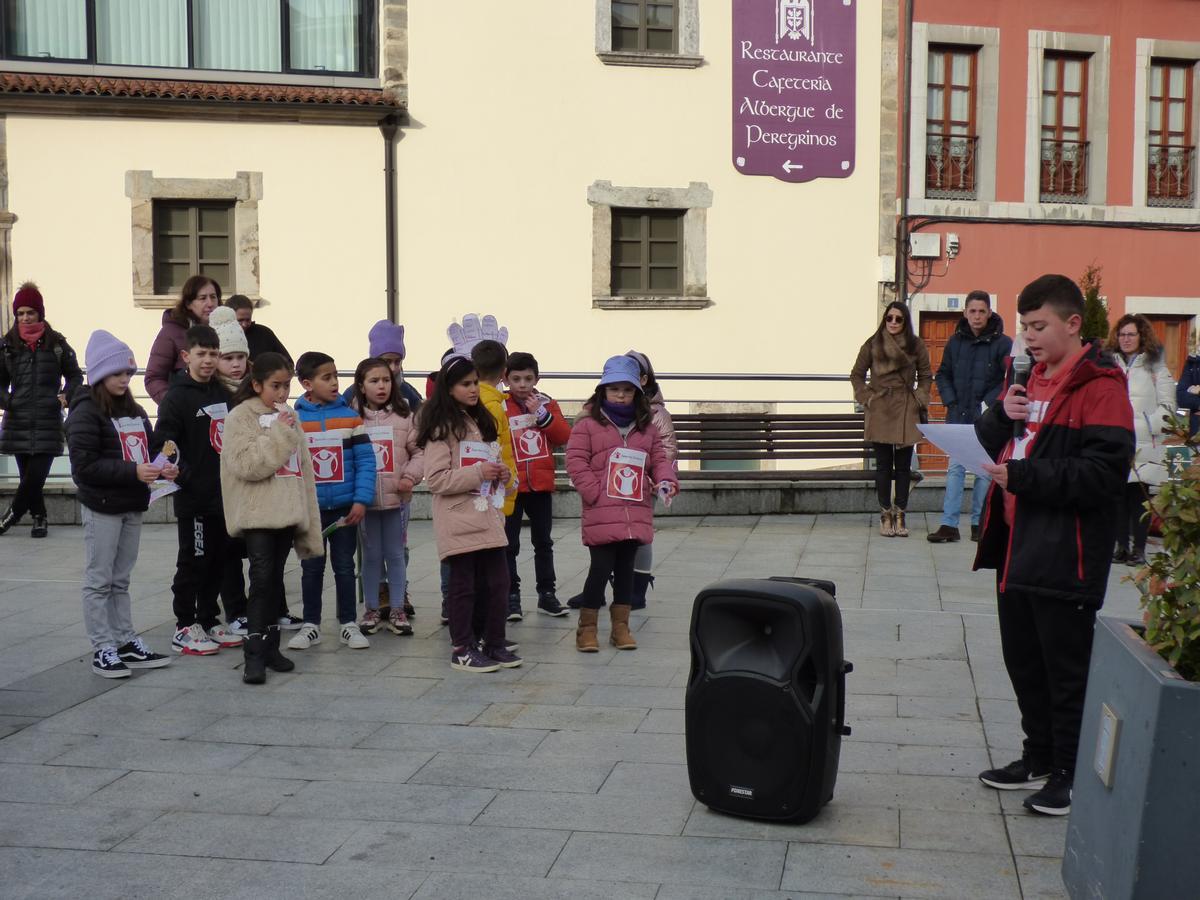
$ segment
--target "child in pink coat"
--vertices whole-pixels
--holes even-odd
[[[605,584],[613,577],[614,597],[610,610],[612,624],[610,642],[619,649],[636,649],[637,645],[628,627],[633,587],[634,560],[639,546],[653,541],[653,506],[656,495],[668,499],[677,493],[678,482],[658,431],[653,424],[650,405],[640,385],[640,373],[636,360],[620,355],[607,361],[595,392],[572,431],[566,453],[567,470],[582,502],[582,541],[589,549],[591,559],[577,631],[577,649],[581,652],[598,652],[597,629],[599,610],[603,605]]]

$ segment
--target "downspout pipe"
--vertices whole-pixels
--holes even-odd
[[[379,127],[384,143],[385,213],[386,304],[388,321],[396,322],[398,318],[397,236],[397,200],[395,150],[396,140],[399,129],[399,118],[394,115],[390,115],[379,122]]]
[[[904,37],[905,45],[902,93],[897,107],[901,118],[901,156],[899,194],[899,212],[896,229],[896,299],[908,304],[908,208],[911,159],[910,145],[911,141],[911,97],[913,54],[912,50],[913,38],[914,0],[905,0],[905,18]]]

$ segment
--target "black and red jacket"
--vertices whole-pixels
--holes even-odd
[[[1024,459],[1007,461],[1008,491],[1016,498],[1012,529],[1005,521],[1002,490],[993,483],[987,499],[974,569],[999,569],[1002,590],[1017,590],[1097,609],[1103,604],[1114,547],[1117,500],[1124,490],[1135,445],[1131,407],[1124,375],[1110,355],[1094,342],[1078,361],[1051,402]],[[1013,436],[1013,423],[998,401],[974,424],[983,447],[997,460]]]

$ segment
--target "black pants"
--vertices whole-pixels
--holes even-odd
[[[530,492],[518,493],[513,513],[506,518],[505,529],[509,544],[507,551],[511,593],[519,593],[521,583],[517,570],[517,560],[520,550],[520,536],[523,516],[528,516],[531,530],[531,539],[534,549],[534,559],[537,594],[554,593],[556,586],[556,577],[553,558],[552,521],[552,492]]]
[[[173,608],[178,628],[185,628],[197,622],[207,630],[219,622],[219,609],[217,603],[225,568],[226,545],[228,541],[223,514],[191,517],[182,515],[177,522],[179,545],[176,574],[172,584]]]
[[[447,604],[451,642],[455,649],[465,648],[474,642],[477,632],[472,620],[477,605],[483,610],[482,635],[485,645],[502,646],[505,639],[505,623],[509,582],[505,547],[472,551],[447,557],[445,561],[450,567]],[[487,585],[485,590],[478,590],[483,585]]]
[[[911,467],[914,447],[872,442],[876,466],[876,488],[878,501],[881,508],[890,508],[893,504],[891,484],[895,483],[895,494],[894,503],[900,510],[906,510],[908,501],[911,475]]]
[[[222,576],[220,596],[225,613],[226,622],[230,624],[233,620],[247,615],[247,599],[242,562],[249,555],[244,537],[230,537],[227,544]]]
[[[1003,658],[1016,695],[1024,734],[1024,752],[1035,769],[1043,771],[1049,766],[1074,773],[1090,661],[1096,612],[1075,603],[1053,600],[1020,591],[1010,590],[998,596],[999,621]]]
[[[26,512],[31,512],[34,517],[46,517],[46,510],[43,493],[44,486],[55,456],[45,454],[15,454],[19,476],[19,484],[11,503],[14,524],[20,520]]]
[[[1117,505],[1117,517],[1116,540],[1117,546],[1123,550],[1130,550],[1130,538],[1132,534],[1132,548],[1139,553],[1144,553],[1148,533],[1149,521],[1144,504],[1148,498],[1144,486],[1136,481],[1125,485]]]
[[[613,604],[629,605],[632,599],[634,570],[634,561],[639,545],[634,539],[614,543],[589,547],[591,561],[583,590],[583,606],[591,610],[603,608],[605,588],[611,575],[613,579]]]
[[[250,634],[263,634],[268,626],[275,624],[286,608],[284,592],[284,570],[292,545],[294,528],[279,529],[248,529],[242,536],[249,559],[250,583],[249,597],[246,603],[247,627]],[[240,577],[240,557],[238,559],[239,573]]]

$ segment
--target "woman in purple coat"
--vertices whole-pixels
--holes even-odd
[[[186,349],[186,331],[194,324],[208,324],[209,315],[221,302],[221,290],[217,282],[204,275],[193,275],[184,283],[179,301],[163,314],[161,330],[154,340],[146,366],[144,381],[147,392],[156,404],[161,402],[168,389],[170,380],[175,372],[185,367],[182,354]]]
[[[594,394],[573,429],[566,450],[567,470],[582,502],[582,537],[591,557],[577,631],[577,649],[581,652],[598,652],[597,629],[599,610],[604,604],[604,587],[612,575],[614,587],[611,613],[611,643],[619,649],[633,650],[637,645],[628,627],[633,589],[634,559],[639,546],[653,541],[653,507],[656,496],[668,499],[677,493],[678,482],[657,428],[653,425],[651,408],[640,385],[640,373],[637,362],[627,356],[610,357]]]

